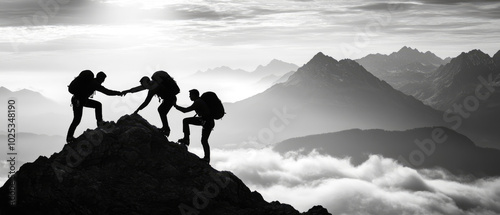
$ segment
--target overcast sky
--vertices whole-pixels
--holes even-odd
[[[462,0],[365,1],[355,0],[264,0],[240,1],[218,0],[68,0],[0,0],[0,57],[1,85],[16,89],[27,88],[44,92],[50,96],[56,95],[61,89],[53,87],[53,81],[68,83],[82,69],[103,70],[113,74],[126,74],[119,77],[124,80],[136,82],[140,75],[156,68],[170,71],[177,77],[201,70],[222,66],[245,69],[251,71],[261,64],[266,64],[274,58],[302,66],[319,51],[338,59],[348,58],[357,59],[371,53],[389,54],[405,46],[433,52],[443,58],[456,55],[478,48],[491,55],[499,50],[500,26],[500,2],[491,0],[466,1]],[[50,82],[41,83],[48,75],[52,78]]]

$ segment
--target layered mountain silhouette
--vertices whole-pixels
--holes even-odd
[[[228,114],[215,126],[231,132],[236,145],[243,138],[269,143],[273,141],[282,140],[292,137],[357,128],[403,129],[441,124],[441,114],[414,98],[397,91],[385,82],[380,80],[370,73],[355,61],[346,59],[338,61],[319,52],[306,64],[300,68],[283,83],[275,85],[264,92],[242,101],[227,105],[226,111]]]
[[[439,68],[428,77],[423,86],[415,85],[419,87],[414,89],[410,94],[439,110],[445,110],[449,108],[455,103],[462,100],[469,95],[474,95],[476,89],[479,84],[482,84],[479,77],[486,79],[491,75],[496,78],[497,75],[500,74],[500,70],[492,57],[479,50],[473,50],[466,53],[464,52],[454,58],[447,64]]]
[[[254,71],[250,72],[240,69],[233,69],[227,66],[223,66],[212,69],[202,72],[198,72],[189,78],[198,79],[198,78],[202,79],[225,80],[238,80],[239,83],[247,81],[252,82],[257,82],[264,79],[273,79],[273,82],[277,80],[282,76],[291,71],[296,71],[298,67],[297,65],[281,61],[281,60],[274,59],[266,65],[259,65]]]
[[[261,75],[265,76],[274,75],[278,77],[280,77],[287,73],[291,71],[296,71],[298,68],[298,66],[294,64],[275,59],[274,58],[271,62],[264,66],[260,65],[252,72],[256,75]]]
[[[322,134],[290,139],[284,141],[277,144],[273,149],[283,154],[290,151],[299,151],[305,154],[309,153],[313,150],[336,157],[349,157],[353,163],[358,165],[367,160],[368,156],[374,154],[381,155],[387,158],[391,158],[399,161],[403,164],[415,169],[426,168],[443,168],[457,175],[472,175],[477,177],[492,176],[500,176],[500,169],[495,164],[500,162],[500,150],[478,147],[467,137],[452,130],[444,127],[430,127],[426,128],[420,128],[403,131],[387,131],[378,129],[368,130],[355,129],[338,132]]]
[[[40,134],[47,134],[51,135],[64,134],[64,132],[60,132],[65,130],[70,122],[70,119],[69,119],[67,123],[55,120],[53,119],[59,119],[71,118],[71,112],[69,100],[66,107],[46,97],[40,93],[32,90],[24,89],[17,91],[12,91],[4,87],[0,87],[0,100],[5,101],[10,98],[15,98],[16,101],[18,117],[17,118],[19,126],[22,126],[23,132],[26,132]]]
[[[38,92],[26,89],[24,89],[17,91],[12,91],[5,87],[0,87],[0,100],[6,101],[10,98],[15,98],[18,103],[28,102],[30,103],[23,103],[27,105],[22,107],[27,113],[34,112],[46,113],[55,107],[61,106],[56,102],[44,96]],[[35,104],[37,105],[30,105]]]
[[[292,71],[290,72],[289,72],[280,77],[279,79],[275,81],[273,85],[275,84],[282,83],[286,82],[290,76],[294,74],[295,72],[296,71]]]
[[[500,124],[500,115],[497,110],[500,105],[500,95],[498,89],[500,78],[500,65],[498,61],[500,54],[491,57],[480,50],[473,50],[466,53],[464,52],[454,58],[447,64],[440,67],[433,72],[426,74],[425,78],[419,81],[416,81],[400,88],[401,91],[418,99],[438,110],[446,111],[447,114],[443,115],[443,120],[448,121],[448,126],[453,127],[473,139],[478,144],[484,146],[500,148],[497,143],[500,141],[500,136],[495,130]]]
[[[202,72],[200,71],[193,75],[193,76],[197,76],[197,78],[216,78],[242,79],[247,78],[252,75],[251,74],[251,73],[241,69],[233,69],[229,67],[225,66],[220,66],[222,67],[218,67]]]
[[[423,53],[416,49],[404,46],[398,52],[394,52],[389,55],[377,54],[371,54],[356,61],[377,77],[387,82],[392,86],[398,89],[410,83],[424,79],[426,74],[433,71],[440,66],[449,62],[449,59],[442,59],[429,51]]]
[[[277,202],[267,203],[258,192],[253,192],[236,176],[230,172],[216,170],[177,144],[168,141],[157,129],[138,115],[125,115],[116,124],[112,123],[103,128],[88,130],[73,143],[65,145],[62,151],[54,154],[48,158],[41,156],[34,162],[23,165],[15,176],[17,198],[16,207],[9,207],[9,187],[13,179],[9,179],[0,190],[1,214],[204,214],[270,214],[301,214],[291,206]],[[329,214],[323,207],[317,206],[302,214]]]
[[[225,92],[226,101],[230,101],[233,102],[252,96],[265,90],[281,80],[289,73],[297,70],[298,66],[293,64],[274,59],[265,66],[260,65],[255,70],[250,72],[240,69],[235,69],[225,66],[219,67],[205,71],[199,72],[180,80],[184,87],[189,89],[196,88],[203,91]],[[215,85],[212,83],[218,83]]]

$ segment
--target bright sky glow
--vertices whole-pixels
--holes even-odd
[[[302,65],[319,51],[338,59],[348,58],[356,59],[372,53],[390,54],[404,46],[432,52],[443,58],[456,56],[463,52],[478,48],[492,56],[499,49],[500,27],[500,1],[481,0],[472,2],[460,0],[369,1],[317,0],[304,1],[296,0],[258,0],[248,1],[200,0],[193,1],[177,0],[172,1],[154,0],[41,0],[0,0],[0,71],[29,73],[44,71],[61,72],[71,79],[79,71],[85,68],[105,69],[112,74],[141,71],[145,68],[156,67],[167,69],[177,76],[183,76],[221,66],[251,70],[274,59]],[[19,83],[9,88],[42,88]],[[130,73],[130,81],[138,78]],[[128,80],[126,74],[123,79]]]

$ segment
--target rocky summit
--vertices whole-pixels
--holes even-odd
[[[40,156],[35,162],[23,165],[14,177],[10,178],[0,190],[0,214],[76,214],[157,214],[168,215],[185,214],[230,215],[246,214],[251,215],[270,214],[296,215],[300,214],[318,215],[329,214],[325,208],[317,205],[305,213],[300,213],[291,206],[276,201],[269,203],[256,191],[252,191],[233,173],[226,171],[218,171],[178,144],[168,141],[158,130],[139,115],[127,115],[120,118],[116,123],[112,122],[101,128],[85,131],[75,142],[65,145],[61,152],[55,153],[49,158]]]

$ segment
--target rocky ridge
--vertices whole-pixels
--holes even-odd
[[[304,213],[300,213],[291,206],[276,201],[269,203],[256,191],[251,191],[239,178],[229,171],[218,171],[178,144],[168,141],[158,130],[139,115],[125,115],[115,123],[113,122],[103,128],[88,130],[78,137],[75,142],[65,145],[61,152],[55,153],[48,158],[40,156],[35,162],[23,165],[15,175],[16,191],[15,207],[10,206],[9,189],[14,179],[9,179],[0,190],[1,205],[0,214],[204,214],[250,214],[317,215],[330,214],[322,206],[316,206]]]

